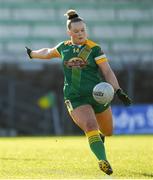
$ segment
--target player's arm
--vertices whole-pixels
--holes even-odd
[[[26,47],[26,49],[27,53],[32,60],[32,58],[45,59],[49,59],[53,58],[60,57],[60,55],[58,51],[57,52],[56,48],[45,48],[37,50],[31,50],[30,48]]]
[[[100,69],[102,72],[104,76],[106,81],[112,85],[115,91],[118,91],[116,90],[120,89],[120,87],[117,79],[108,62],[106,61],[104,62],[103,62],[99,64],[98,64]]]
[[[118,97],[124,104],[125,105],[129,105],[133,102],[131,100],[128,96],[120,87],[117,79],[107,60],[98,64],[100,69],[102,72],[104,76],[106,81],[112,85]]]

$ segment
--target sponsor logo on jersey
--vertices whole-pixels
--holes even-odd
[[[64,52],[69,52],[70,49],[66,49],[64,50],[62,51]]]
[[[73,67],[78,68],[82,68],[86,66],[87,65],[87,61],[82,59],[83,58],[78,57],[74,57],[70,59],[69,60],[64,62],[65,65],[69,68],[75,68]]]

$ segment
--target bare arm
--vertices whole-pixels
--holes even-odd
[[[32,58],[45,59],[49,59],[57,57],[60,57],[60,55],[56,49],[54,48],[44,48],[42,49],[31,51],[30,55]]]
[[[120,87],[117,79],[115,75],[108,62],[106,61],[104,62],[103,62],[99,64],[98,64],[104,76],[106,81],[112,85],[118,97],[124,104],[125,105],[129,106],[130,104],[131,106],[132,101],[128,96]]]
[[[100,69],[102,72],[104,76],[106,81],[112,85],[115,91],[118,89],[120,89],[120,87],[117,79],[115,75],[108,62],[106,61],[107,62],[103,62],[99,64],[98,64]]]

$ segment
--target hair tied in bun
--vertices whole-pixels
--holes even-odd
[[[63,15],[67,16],[68,21],[69,20],[79,17],[76,11],[72,9],[68,10],[66,14]]]
[[[71,15],[67,18],[70,20],[74,18],[80,17],[77,15],[79,14],[75,14]]]

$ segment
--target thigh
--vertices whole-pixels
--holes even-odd
[[[74,109],[70,112],[70,114],[75,123],[85,132],[86,132],[94,130],[98,130],[98,126],[95,114],[92,108],[92,106],[87,104],[88,105],[82,105]]]
[[[108,108],[104,111],[100,113],[98,113],[97,112],[96,117],[99,127],[100,131],[106,136],[108,136],[112,135],[113,131],[113,123],[112,114],[111,107]]]

